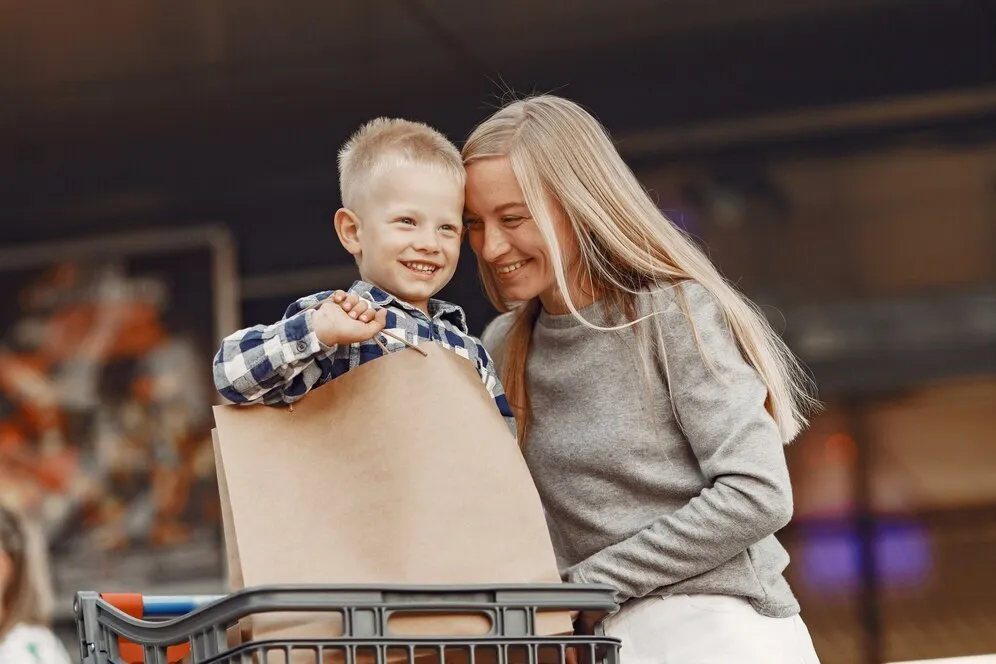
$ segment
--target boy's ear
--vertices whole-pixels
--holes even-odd
[[[336,232],[343,247],[353,256],[358,256],[361,252],[359,225],[359,220],[355,214],[350,210],[346,208],[341,208],[336,211],[334,218],[334,224]]]

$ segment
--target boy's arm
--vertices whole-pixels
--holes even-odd
[[[269,326],[259,325],[237,331],[225,338],[214,360],[214,381],[218,392],[229,401],[242,404],[261,402],[269,405],[290,404],[304,396],[308,391],[344,373],[348,368],[348,346],[328,346],[320,343],[312,325],[314,310],[308,308],[332,295],[331,290],[302,298],[290,305],[280,321]]]

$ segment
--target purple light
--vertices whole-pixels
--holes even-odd
[[[856,586],[860,577],[860,555],[859,540],[851,525],[828,525],[804,526],[800,549],[803,577],[806,583],[816,589],[827,590],[832,589],[847,590]]]
[[[860,540],[852,523],[806,525],[802,527],[800,559],[804,581],[814,589],[843,591],[852,590],[860,583],[862,566]],[[933,564],[929,537],[922,525],[906,520],[880,520],[875,527],[873,544],[876,570],[880,583],[889,588],[920,585],[929,575]]]
[[[911,522],[896,521],[880,523],[877,529],[875,544],[876,565],[888,585],[918,585],[928,577],[932,566],[932,555],[929,537],[921,525]]]
[[[682,209],[672,209],[670,210],[662,210],[666,217],[672,221],[677,226],[687,233],[694,234],[697,225],[695,217],[691,211]]]

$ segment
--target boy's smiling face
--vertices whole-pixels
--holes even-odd
[[[451,174],[415,163],[389,166],[372,174],[353,210],[340,210],[336,216],[336,229],[345,248],[356,257],[362,279],[426,312],[429,299],[445,286],[453,276],[459,257],[463,229],[462,220],[464,201],[463,183]]]

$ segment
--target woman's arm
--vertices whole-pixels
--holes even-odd
[[[792,516],[792,494],[778,427],[765,408],[766,389],[756,371],[741,356],[721,310],[711,294],[696,283],[684,287],[694,331],[687,317],[668,296],[660,296],[656,304],[664,310],[661,322],[665,360],[661,363],[679,421],[708,485],[688,503],[626,539],[591,556],[568,571],[569,581],[606,583],[617,588],[623,597],[640,597],[715,568],[786,525]],[[707,357],[698,352],[696,332]]]

